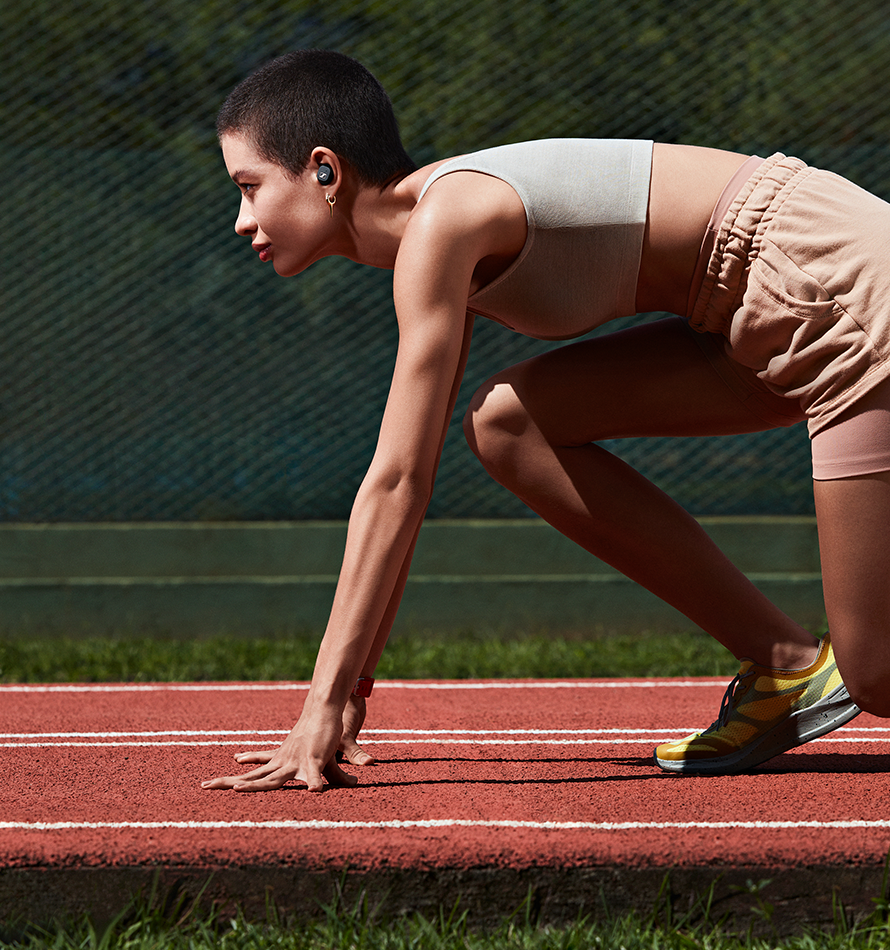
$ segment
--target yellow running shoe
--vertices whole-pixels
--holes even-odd
[[[726,690],[717,720],[705,730],[680,740],[659,745],[654,752],[654,763],[665,771],[699,775],[725,775],[743,772],[788,750],[825,734],[852,720],[861,711],[850,698],[838,672],[828,633],[825,634],[813,664],[801,670],[774,670],[743,659],[739,672]]]

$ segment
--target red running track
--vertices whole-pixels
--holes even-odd
[[[362,742],[381,759],[378,765],[358,770],[360,787],[313,795],[296,786],[258,795],[200,789],[201,779],[233,771],[233,752],[276,745],[301,705],[305,684],[12,685],[0,687],[3,781],[0,785],[0,853],[3,868],[114,867],[153,864],[205,865],[298,863],[305,867],[527,867],[541,864],[658,867],[727,863],[794,867],[809,864],[880,864],[890,845],[886,803],[890,789],[889,723],[864,714],[841,730],[739,777],[697,778],[666,775],[650,764],[654,743],[704,727],[715,717],[726,681],[691,679],[419,683],[377,682]]]

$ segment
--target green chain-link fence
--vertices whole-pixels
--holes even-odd
[[[879,0],[438,0],[391,0],[255,3],[213,0],[4,0],[1,10],[0,136],[4,334],[0,354],[0,519],[30,521],[344,518],[371,454],[394,357],[395,333],[388,274],[332,259],[287,282],[258,264],[247,243],[232,232],[238,194],[225,175],[213,133],[213,117],[226,92],[254,66],[287,49],[312,46],[339,49],[361,59],[381,78],[394,99],[407,147],[419,163],[507,141],[552,136],[646,137],[768,154],[779,149],[847,175],[884,197],[890,197],[890,14]],[[698,514],[811,511],[806,431],[797,428],[727,439],[626,440],[611,446]],[[549,346],[508,332],[480,320],[430,514],[439,517],[522,516],[526,509],[486,476],[463,442],[458,424],[470,392],[493,371]]]

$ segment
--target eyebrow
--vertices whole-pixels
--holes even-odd
[[[231,179],[237,184],[240,184],[245,181],[254,181],[258,174],[249,170],[237,170],[231,175]]]

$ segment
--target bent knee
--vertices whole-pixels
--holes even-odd
[[[875,637],[870,650],[863,650],[853,637],[843,636],[842,624],[838,620],[832,629],[832,642],[837,666],[850,697],[862,711],[884,718],[890,718],[890,648],[883,649],[883,638]]]
[[[839,668],[845,684],[851,698],[861,710],[882,718],[890,718],[890,691],[887,687],[887,676],[883,675],[880,667],[876,664],[873,668],[860,669]]]
[[[463,430],[469,446],[489,472],[493,474],[518,451],[520,445],[534,425],[515,390],[507,379],[496,377],[482,385],[473,396],[463,420]]]
[[[528,417],[512,386],[507,381],[490,380],[477,390],[471,400],[463,421],[464,432],[467,439],[476,454],[485,453],[485,449],[504,440],[521,436],[528,426]]]
[[[861,710],[881,718],[890,718],[890,697],[887,692],[886,683],[863,683],[855,680],[849,681],[845,679],[845,684],[852,699]]]

